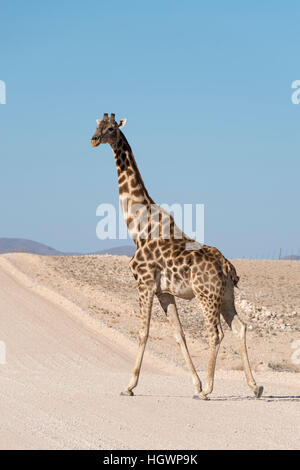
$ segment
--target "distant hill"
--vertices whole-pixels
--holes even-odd
[[[41,255],[56,256],[61,256],[82,255],[82,253],[67,253],[61,252],[52,248],[41,243],[30,240],[25,239],[11,238],[0,238],[0,253],[9,253],[16,252],[29,253]],[[90,253],[88,254],[97,254],[102,255],[106,254],[117,255],[123,256],[122,255],[132,257],[135,251],[135,246],[123,246],[111,248],[106,249]]]
[[[104,250],[98,251],[91,254],[97,254],[101,255],[105,254],[118,255],[120,256],[123,255],[131,257],[133,256],[136,250],[136,248],[137,247],[128,245],[124,246],[123,246],[111,248]]]
[[[41,255],[45,255],[60,256],[64,254],[64,253],[58,251],[52,248],[40,243],[31,240],[14,238],[0,238],[0,253],[18,252],[38,254]]]
[[[290,255],[288,256],[283,257],[280,259],[285,260],[300,260],[300,256],[298,255]]]

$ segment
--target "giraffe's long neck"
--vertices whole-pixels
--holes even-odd
[[[112,147],[115,159],[117,169],[119,189],[120,201],[125,221],[131,236],[136,244],[139,237],[144,228],[145,218],[148,219],[151,209],[151,207],[154,202],[148,193],[138,168],[133,154],[131,148],[122,132],[120,130],[120,136],[118,141]],[[137,222],[138,216],[143,213],[141,218]],[[144,223],[141,224],[141,219]]]

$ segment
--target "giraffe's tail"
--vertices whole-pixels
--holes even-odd
[[[226,276],[230,276],[231,279],[235,287],[239,286],[238,285],[239,280],[239,276],[238,276],[235,268],[231,262],[225,258],[223,258],[223,271]]]

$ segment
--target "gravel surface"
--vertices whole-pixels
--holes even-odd
[[[177,349],[175,344],[170,342],[167,350],[160,349],[158,345],[168,343],[168,336],[162,334],[164,323],[156,318],[157,332],[166,341],[152,340],[152,349],[156,353],[146,352],[140,380],[134,397],[119,396],[128,383],[137,347],[125,334],[129,317],[124,315],[124,305],[131,305],[131,291],[127,287],[126,275],[122,281],[116,274],[125,271],[126,260],[107,259],[66,259],[59,263],[56,259],[34,257],[30,255],[0,257],[0,339],[5,342],[7,351],[5,364],[0,364],[0,394],[1,400],[0,449],[243,449],[299,449],[299,374],[271,369],[255,371],[257,382],[265,387],[263,397],[258,400],[250,393],[241,370],[217,370],[214,390],[209,401],[192,400],[193,387],[189,376],[184,369],[173,364],[169,359]],[[77,307],[93,293],[94,285],[98,294],[93,300],[100,308],[108,308],[110,319],[117,317],[117,327],[124,330],[121,335],[115,328],[105,326],[102,320],[106,315]],[[255,352],[262,341],[252,333],[250,353]],[[193,356],[203,378],[201,362],[191,339]],[[272,344],[268,338],[262,343],[265,350],[271,350]],[[92,268],[100,267],[97,273],[89,274]],[[227,365],[233,366],[233,352]],[[281,345],[277,342],[274,346],[277,353]],[[77,300],[72,302],[67,299],[67,294]],[[119,299],[125,299],[126,303],[119,304]],[[292,335],[289,331],[279,335]],[[102,294],[102,287],[109,296]],[[58,293],[63,289],[65,294]]]
[[[265,369],[299,371],[300,366],[291,362],[293,341],[300,339],[300,261],[231,260],[236,267],[240,276],[239,289],[235,289],[237,310],[248,325],[248,343],[254,369],[259,370]],[[99,255],[57,257],[22,254],[3,255],[13,264],[37,282],[48,286],[69,299],[109,327],[117,330],[131,339],[136,340],[140,324],[140,320],[136,284],[128,266],[129,258],[125,256]],[[206,368],[208,346],[205,327],[202,314],[196,300],[188,301],[177,299],[178,310],[194,361],[199,367]],[[173,338],[169,325],[157,300],[155,298],[148,347],[158,356],[167,357],[178,365],[184,365],[182,358]],[[221,346],[217,368],[241,369],[241,365],[236,340],[223,322],[225,338]]]

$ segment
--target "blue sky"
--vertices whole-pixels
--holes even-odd
[[[205,243],[219,247],[227,257],[276,257],[280,247],[300,254],[299,185],[299,169],[300,105],[291,104],[292,82],[300,78],[299,59],[300,2],[256,1],[247,4],[237,1],[140,2],[130,1],[14,1],[2,3],[0,14],[0,79],[5,81],[7,89],[7,105],[0,105],[0,209],[1,217],[0,236],[30,238],[64,251],[88,251],[121,244],[117,241],[101,241],[96,238],[96,207],[102,202],[117,204],[118,196],[116,172],[112,153],[108,146],[92,149],[89,140],[95,129],[95,119],[105,112],[115,112],[117,118],[128,117],[124,131],[132,147],[149,193],[159,203],[205,203]]]

